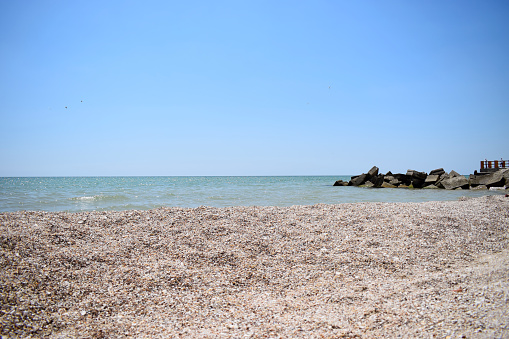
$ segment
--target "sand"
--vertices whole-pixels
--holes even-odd
[[[27,212],[0,213],[0,332],[4,337],[95,338],[163,338],[176,337],[199,338],[366,338],[394,337],[425,338],[509,338],[509,198],[500,195],[446,202],[408,203],[366,203],[283,207],[179,208],[162,208],[146,211],[98,212],[71,213]]]

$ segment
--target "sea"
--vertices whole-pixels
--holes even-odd
[[[282,206],[349,203],[360,202],[415,202],[456,200],[462,197],[477,197],[486,195],[505,194],[505,191],[489,191],[422,189],[407,189],[344,187],[332,186],[337,179],[348,181],[351,176],[338,175],[334,176],[162,176],[146,177],[142,176],[128,177],[0,177],[0,212],[8,212],[25,210],[36,211],[65,211],[69,212],[123,210],[146,210],[161,207],[183,207],[190,208],[202,206],[220,207],[239,206]]]

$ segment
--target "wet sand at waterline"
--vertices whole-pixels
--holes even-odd
[[[451,337],[484,338],[509,337],[509,198],[498,195],[452,201],[413,203],[362,203],[283,207],[161,208],[144,211],[70,212],[26,212],[0,213],[0,322],[1,334],[7,337],[94,338],[156,337],[221,338],[302,338]]]

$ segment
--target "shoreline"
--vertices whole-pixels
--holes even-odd
[[[1,266],[0,275],[2,305],[0,321],[2,335],[62,338],[107,337],[121,338],[136,337],[294,337],[298,338],[331,337],[447,337],[489,337],[509,335],[509,199],[500,194],[475,198],[417,203],[386,203],[368,202],[280,207],[266,206],[234,207],[160,208],[149,210],[70,212],[21,211],[0,213]]]

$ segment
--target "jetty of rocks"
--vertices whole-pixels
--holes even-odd
[[[336,181],[333,186],[353,186],[383,188],[416,188],[439,189],[446,189],[450,190],[459,189],[509,189],[509,169],[501,169],[495,172],[489,173],[478,173],[470,174],[468,178],[460,174],[453,170],[448,173],[442,168],[433,170],[428,173],[410,169],[404,174],[398,173],[394,174],[390,171],[385,174],[381,174],[378,167],[374,166],[368,172],[352,177],[349,182],[341,180]]]

